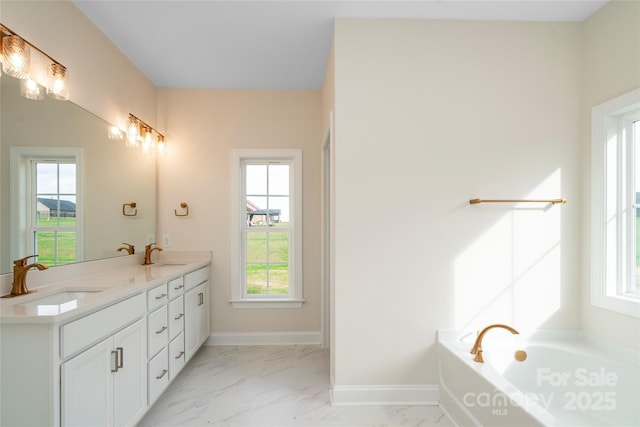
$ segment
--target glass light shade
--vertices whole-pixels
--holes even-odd
[[[21,95],[27,99],[36,100],[40,100],[44,99],[45,90],[44,87],[39,84],[35,81],[29,78],[20,81],[20,87]]]
[[[163,135],[158,134],[157,141],[157,151],[161,154],[165,153],[166,145]]]
[[[49,77],[50,81],[47,87],[47,95],[55,99],[62,100],[69,100],[68,83],[68,72],[66,68],[60,64],[54,63],[49,66]]]
[[[10,76],[21,79],[25,79],[29,77],[30,59],[30,55],[29,46],[23,39],[16,35],[12,35],[6,36],[2,39],[2,53],[3,71]]]
[[[129,119],[129,124],[127,128],[127,145],[130,146],[136,146],[137,144],[138,130],[138,126],[136,120],[132,118]]]

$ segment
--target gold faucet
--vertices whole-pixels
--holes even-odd
[[[32,268],[36,268],[39,270],[44,270],[48,268],[46,266],[38,263],[27,264],[27,259],[35,257],[39,255],[34,255],[13,261],[14,265],[13,270],[13,280],[12,289],[10,295],[15,296],[24,295],[30,292],[26,285],[26,280],[27,272]]]
[[[505,329],[509,331],[513,334],[519,334],[519,332],[513,328],[509,326],[502,324],[493,324],[488,326],[481,331],[477,337],[475,342],[471,350],[471,354],[475,354],[474,361],[481,363],[485,363],[482,354],[482,341],[484,336],[490,329],[497,328],[501,328]]]
[[[127,243],[121,243],[127,247],[121,247],[116,250],[119,251],[127,251],[129,255],[134,254],[135,252],[135,250],[134,245],[132,245]]]
[[[151,260],[151,255],[154,250],[163,251],[163,249],[158,247],[152,248],[152,246],[156,244],[154,243],[150,244],[145,246],[145,252],[144,261],[143,265],[149,265],[154,263]]]

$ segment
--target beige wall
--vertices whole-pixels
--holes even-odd
[[[613,98],[640,87],[640,2],[622,1],[615,1],[608,4],[597,12],[584,23],[584,66],[582,124],[583,135],[581,148],[583,173],[583,190],[585,197],[583,208],[585,213],[583,227],[584,238],[582,246],[584,249],[581,287],[582,291],[582,328],[588,332],[636,348],[640,348],[640,319],[595,307],[590,304],[590,262],[589,257],[590,227],[589,219],[590,199],[590,153],[591,147],[590,116],[592,107]]]
[[[580,149],[581,25],[576,23],[532,23],[337,19],[335,35],[335,125],[336,129],[335,260],[335,385],[437,384],[438,380],[434,345],[437,328],[475,329],[494,323],[507,323],[519,328],[579,328],[580,223],[582,214]],[[469,205],[469,199],[474,198],[535,198],[566,197],[570,203],[545,209],[541,206]]]
[[[320,126],[320,91],[270,91],[162,89],[159,93],[159,115],[168,131],[169,153],[159,161],[159,235],[170,234],[173,250],[209,250],[213,251],[211,310],[211,333],[230,332],[269,332],[320,331],[320,146],[323,136]],[[306,302],[302,309],[233,309],[228,302],[230,298],[231,258],[230,226],[231,202],[231,150],[247,148],[301,148],[303,152],[303,275],[303,291]],[[185,218],[176,218],[173,213],[183,200],[189,203],[191,215]]]

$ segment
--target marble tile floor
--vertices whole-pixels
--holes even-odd
[[[203,346],[181,372],[140,422],[138,426],[218,426],[222,427],[301,426],[309,427],[322,426],[380,426],[454,426],[441,409],[436,406],[385,406],[335,407],[330,405],[329,388],[329,351],[316,346]]]

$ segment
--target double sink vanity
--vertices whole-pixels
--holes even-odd
[[[210,253],[189,253],[188,255],[166,256],[153,265],[142,265],[141,254],[82,264],[82,267],[57,267],[53,281],[46,279],[48,271],[28,273],[37,276],[34,281],[48,282],[29,294],[0,300],[0,425],[85,425],[132,425],[139,421],[209,336],[209,275]]]

